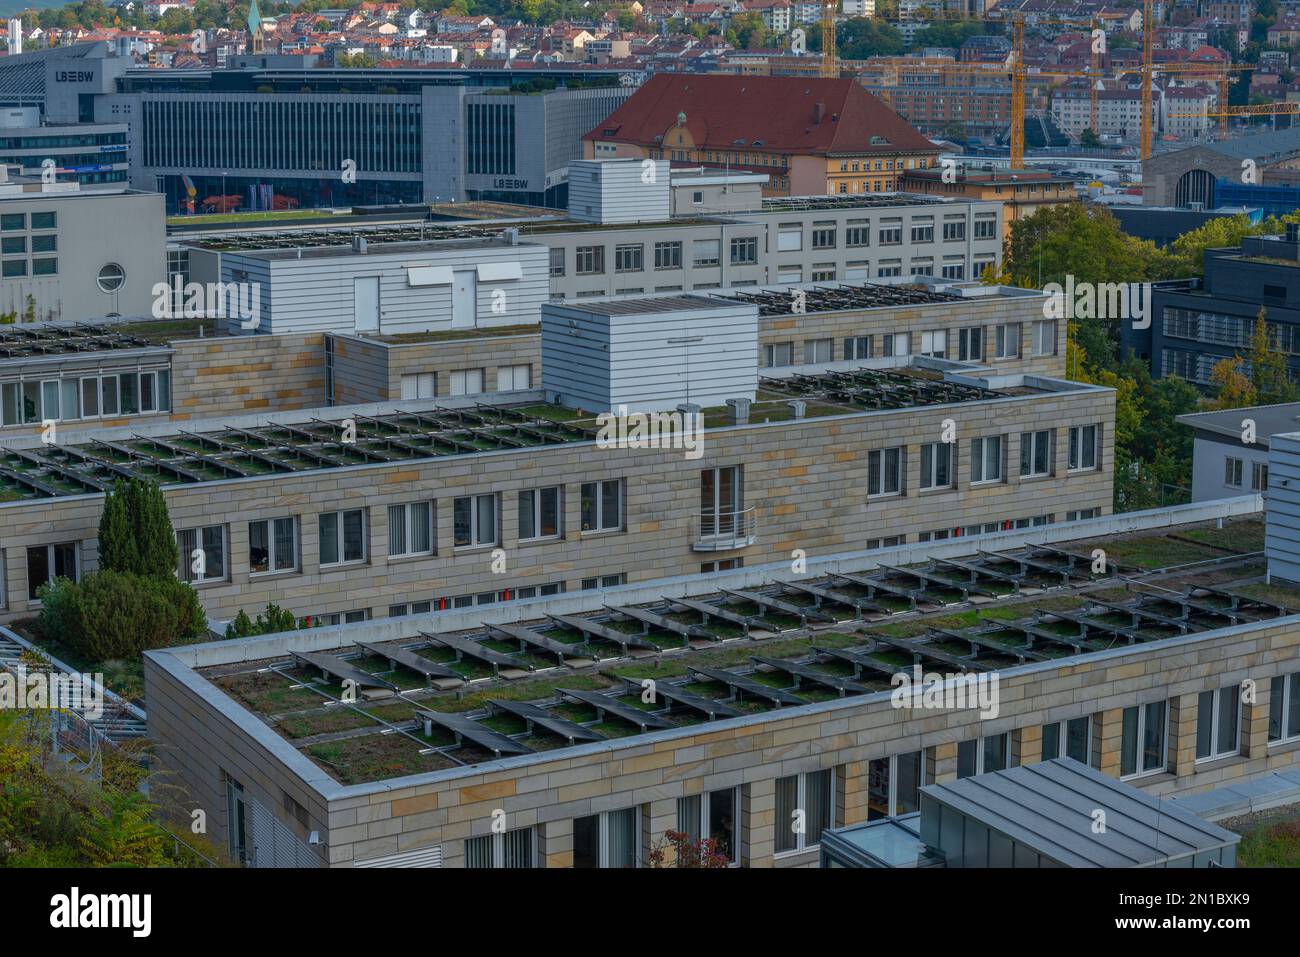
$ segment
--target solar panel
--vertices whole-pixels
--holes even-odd
[[[356,645],[370,654],[386,658],[394,665],[400,665],[413,671],[430,681],[434,678],[463,679],[460,675],[443,665],[434,662],[408,649],[397,646],[383,646],[366,642],[356,641]]]
[[[460,744],[467,741],[491,752],[498,757],[509,754],[513,755],[533,753],[533,749],[504,735],[488,729],[472,719],[456,713],[437,712],[416,708],[416,714],[425,724],[427,733],[430,725],[437,725],[453,733]]]
[[[674,727],[671,722],[630,705],[615,700],[608,695],[583,690],[556,688],[559,694],[595,708],[600,716],[607,714],[618,718],[634,725],[643,731]]]
[[[527,722],[530,732],[536,726],[566,740],[571,744],[581,741],[594,741],[605,740],[605,736],[591,729],[553,714],[531,703],[505,700],[489,700],[488,704],[491,708],[509,713]]]
[[[709,680],[724,684],[738,692],[769,701],[778,706],[808,704],[807,700],[789,692],[773,688],[746,676],[736,674],[732,672],[688,664],[688,670]]]
[[[292,652],[292,657],[301,664],[320,670],[323,674],[337,678],[342,682],[352,682],[359,688],[371,687],[397,691],[397,686],[384,679],[368,673],[331,654],[304,652]]]

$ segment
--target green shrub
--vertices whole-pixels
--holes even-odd
[[[227,639],[297,630],[298,626],[296,618],[292,612],[272,603],[268,603],[265,613],[259,613],[255,621],[249,618],[246,612],[241,609],[226,629],[225,635]]]
[[[200,637],[206,627],[206,617],[192,587],[175,579],[155,578],[107,570],[88,573],[79,583],[60,578],[40,590],[42,609],[39,622],[42,633],[61,642],[86,659],[92,661],[135,658],[145,650],[168,646]]]

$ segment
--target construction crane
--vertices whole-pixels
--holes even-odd
[[[836,17],[837,5],[836,0],[823,0],[821,22],[822,48],[821,77],[839,78],[840,71],[837,53],[836,26]]]

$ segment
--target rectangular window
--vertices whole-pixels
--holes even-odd
[[[997,239],[997,222],[996,218],[976,218],[974,225],[974,239],[978,240],[985,239]]]
[[[764,359],[763,366],[768,367],[779,367],[793,365],[793,343],[777,343],[764,345]]]
[[[1227,457],[1225,460],[1225,484],[1230,487],[1239,488],[1242,486],[1243,478],[1243,460],[1233,457]]]
[[[26,228],[26,214],[20,213],[6,214],[0,215],[0,230],[5,231],[9,231],[22,230]]]
[[[1197,760],[1208,760],[1238,753],[1240,742],[1241,688],[1235,684],[1212,691],[1201,692],[1198,699],[1196,754]]]
[[[912,813],[919,810],[919,792],[921,787],[931,782],[925,751],[915,751],[884,758],[870,760],[868,767],[868,791],[867,820],[873,820]]]
[[[1089,715],[1077,718],[1045,725],[1042,729],[1042,759],[1046,761],[1065,756],[1085,764],[1091,764],[1091,728],[1092,720]]]
[[[522,491],[518,495],[519,519],[519,540],[530,540],[560,537],[562,528],[562,491],[559,485]]]
[[[680,269],[682,264],[682,244],[679,240],[669,242],[657,242],[654,247],[655,263],[655,269]]]
[[[834,771],[828,770],[803,773],[776,779],[776,835],[775,850],[777,854],[807,850],[819,845],[822,832],[833,825],[834,811]]]
[[[910,353],[910,333],[894,333],[882,335],[882,356],[891,357],[907,357]]]
[[[958,779],[980,774],[1003,770],[1011,766],[1010,732],[960,742],[958,746],[958,756],[957,775]]]
[[[606,812],[573,820],[573,868],[637,868],[640,860],[640,816],[638,807]]]
[[[833,228],[814,228],[811,233],[812,249],[827,249],[836,247],[836,230]]]
[[[833,347],[834,343],[832,339],[820,339],[816,340],[809,340],[804,343],[804,364],[825,363],[833,361]]]
[[[225,580],[226,575],[226,529],[224,525],[214,525],[191,529],[177,530],[178,552],[178,571],[180,579],[190,583]]]
[[[533,827],[524,827],[467,839],[465,843],[465,867],[484,869],[511,869],[532,868],[536,866],[535,857],[536,838]]]
[[[51,212],[36,212],[32,213],[31,222],[31,229],[38,230],[55,229],[57,224],[57,212],[49,211]]]
[[[865,247],[870,245],[870,230],[869,226],[850,226],[846,228],[846,247]]]
[[[997,482],[1002,480],[1002,436],[988,436],[971,440],[971,483],[980,483]]]
[[[28,597],[30,601],[38,601],[38,588],[58,578],[64,578],[74,581],[79,581],[79,551],[77,542],[66,542],[57,544],[33,546],[27,548],[27,569]]]
[[[1252,464],[1252,470],[1251,487],[1252,491],[1261,492],[1267,491],[1268,487],[1268,465],[1265,463],[1256,462]]]
[[[531,367],[528,363],[498,367],[496,388],[498,392],[525,390],[531,388]]]
[[[1270,679],[1268,739],[1269,742],[1286,741],[1300,739],[1300,671]]]
[[[1050,475],[1052,464],[1052,430],[1041,430],[1039,431],[1022,433],[1020,439],[1020,477],[1036,477]]]
[[[1021,331],[1019,322],[995,326],[995,344],[994,359],[1000,359],[1015,358],[1019,356]]]
[[[801,251],[803,247],[803,238],[802,227],[791,229],[779,228],[777,240],[777,252],[784,252]]]
[[[844,341],[843,358],[847,360],[853,360],[868,359],[872,357],[873,348],[873,336],[868,336],[847,337]]]
[[[623,528],[622,505],[622,480],[617,479],[598,482],[584,483],[581,487],[581,510],[582,532],[617,530]]]
[[[575,269],[576,274],[580,275],[603,274],[605,270],[604,263],[604,257],[605,251],[603,246],[585,246],[576,248],[575,255],[576,264]]]
[[[868,451],[868,496],[899,494],[902,490],[903,462],[903,447],[893,447],[884,449]]]
[[[953,263],[945,262],[941,268],[941,274],[942,278],[950,280],[960,280],[964,279],[964,263],[959,262]]]
[[[427,399],[436,398],[436,373],[429,372],[402,375],[400,379],[401,396],[402,400]]]
[[[964,361],[983,361],[983,327],[971,327],[959,330],[959,360]]]
[[[944,241],[964,241],[966,233],[966,224],[964,220],[956,220],[943,222],[943,237]]]
[[[879,230],[879,245],[885,246],[892,245],[901,245],[902,241],[902,227],[900,223],[895,225],[882,225]]]
[[[319,516],[319,558],[321,566],[358,562],[365,560],[365,518],[363,509],[353,509],[338,512],[324,513]]]
[[[914,224],[911,228],[911,241],[914,243],[930,243],[934,241],[934,227],[933,223],[924,223],[922,224]]]
[[[620,244],[615,246],[615,266],[616,272],[627,272],[642,271],[644,267],[644,246],[640,244]]]
[[[451,396],[477,395],[484,392],[484,374],[482,369],[468,369],[466,370],[455,370],[450,373],[449,392]]]
[[[710,267],[719,265],[720,247],[720,241],[716,239],[693,240],[693,266],[698,267]]]
[[[939,331],[921,332],[921,339],[920,354],[926,356],[937,358],[946,358],[946,330],[937,330]]]
[[[1167,721],[1167,701],[1156,701],[1148,704],[1125,708],[1122,717],[1121,764],[1120,772],[1122,778],[1166,770]]]
[[[732,867],[738,863],[736,835],[737,823],[739,819],[739,788],[731,787],[683,797],[677,799],[676,824],[677,831],[686,835],[693,842],[711,841],[713,853],[727,859]]]
[[[1047,356],[1056,354],[1056,322],[1052,320],[1040,320],[1034,322],[1032,328],[1032,351],[1034,356]]]
[[[434,548],[433,504],[428,502],[416,502],[388,506],[388,533],[389,537],[388,552],[389,557],[398,557],[433,554]]]
[[[297,552],[296,517],[251,522],[248,527],[249,541],[249,564],[251,574],[297,569]]]
[[[730,264],[735,265],[756,264],[758,260],[758,241],[756,237],[748,237],[746,238],[735,238],[730,240]]]
[[[552,277],[565,275],[565,250],[561,247],[552,247],[549,252],[549,273]]]
[[[953,443],[925,443],[921,447],[921,473],[920,484],[921,490],[952,487],[954,480],[952,465],[952,457]]]
[[[1072,470],[1083,470],[1097,468],[1098,427],[1094,425],[1069,428],[1069,456],[1068,467]]]
[[[457,548],[498,544],[497,525],[497,496],[493,492],[479,495],[459,497],[454,500],[454,544]]]

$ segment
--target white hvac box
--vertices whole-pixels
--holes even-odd
[[[728,398],[755,399],[758,379],[758,306],[695,295],[545,303],[542,307],[542,363],[544,388],[561,404],[595,413],[615,411],[625,405],[632,412],[669,411],[686,402],[705,407],[722,406]]]
[[[574,160],[569,165],[569,218],[587,222],[610,223],[662,222],[671,218],[671,203],[669,165],[668,161],[634,158],[594,160]]]

